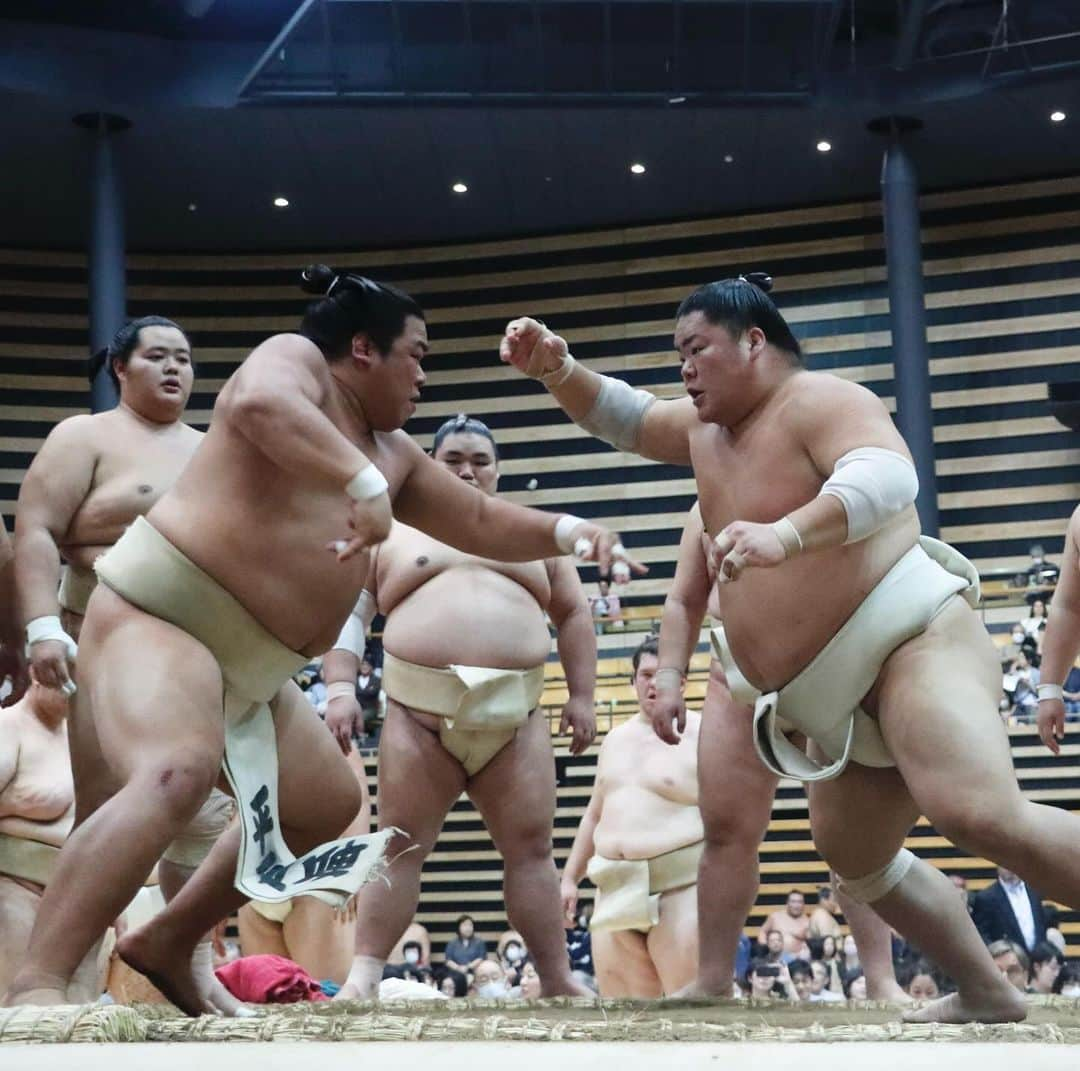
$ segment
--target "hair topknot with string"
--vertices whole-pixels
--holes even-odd
[[[767,294],[771,292],[773,288],[773,280],[771,276],[763,272],[749,272],[738,276],[739,279],[749,283]]]
[[[413,316],[421,320],[425,319],[422,307],[410,295],[388,284],[377,282],[363,276],[340,272],[322,263],[313,263],[304,268],[300,276],[300,286],[303,291],[318,297],[308,307],[299,332],[317,345],[329,361],[342,358],[350,351],[353,338],[359,334],[365,334],[383,357],[390,352],[394,342],[404,331],[407,318]]]

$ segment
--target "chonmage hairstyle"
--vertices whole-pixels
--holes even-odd
[[[116,389],[120,391],[120,381],[115,369],[115,363],[126,366],[139,340],[139,334],[143,328],[153,326],[163,326],[177,329],[188,339],[187,333],[174,321],[158,315],[149,315],[126,322],[117,332],[107,347],[100,350],[91,357],[88,369],[88,376],[91,383],[104,365]]]
[[[472,418],[463,413],[459,413],[456,417],[451,418],[443,423],[435,433],[432,449],[432,457],[437,453],[441,444],[449,435],[463,433],[477,434],[486,438],[491,444],[496,463],[499,461],[499,449],[491,431],[486,424],[476,418]]]
[[[703,285],[688,296],[680,305],[676,315],[677,319],[697,311],[701,312],[710,323],[723,325],[735,338],[754,325],[763,332],[768,342],[791,355],[793,363],[802,364],[802,352],[799,343],[769,295],[774,281],[768,274],[756,272]]]
[[[404,330],[406,320],[410,315],[425,320],[423,309],[410,295],[390,285],[376,282],[362,276],[337,272],[324,264],[311,264],[301,274],[301,287],[305,292],[321,296],[309,305],[298,332],[318,346],[328,360],[342,359],[349,351],[352,339],[357,334],[366,334],[379,352],[385,355]]]

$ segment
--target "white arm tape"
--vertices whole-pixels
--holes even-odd
[[[583,518],[568,514],[563,514],[556,523],[554,531],[554,538],[557,546],[565,554],[576,554],[577,550],[576,544],[571,538],[573,532],[582,524],[586,523]]]
[[[332,648],[346,650],[354,654],[359,658],[363,658],[366,644],[366,635],[377,612],[375,597],[365,588],[361,593],[356,603]]]
[[[366,501],[377,497],[388,490],[388,484],[384,476],[374,464],[369,464],[354,475],[346,485],[345,490],[346,494],[355,501]]]
[[[633,388],[621,380],[607,376],[601,376],[601,387],[595,402],[587,415],[577,422],[581,428],[621,450],[632,452],[636,451],[641,425],[648,410],[657,399],[647,391]]]
[[[918,491],[918,480],[913,464],[902,455],[892,450],[873,447],[862,447],[848,452],[837,461],[833,473],[823,485],[821,493],[833,495],[841,501],[847,514],[848,530],[845,542],[849,544],[866,538],[884,526],[888,521],[914,502]]]
[[[1050,683],[1040,683],[1037,687],[1037,695],[1040,702],[1048,700],[1064,700],[1064,691],[1062,685]]]
[[[26,627],[27,640],[26,647],[27,658],[30,654],[30,648],[36,643],[48,640],[58,640],[66,646],[68,660],[73,661],[77,658],[78,650],[76,643],[63,629],[57,615],[39,617],[29,622]]]

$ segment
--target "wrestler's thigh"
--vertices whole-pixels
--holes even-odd
[[[395,826],[408,832],[410,839],[426,853],[434,844],[448,811],[464,790],[466,778],[462,765],[444,749],[437,733],[423,726],[405,707],[388,698],[386,715],[380,737],[377,782],[378,825],[380,829]]]
[[[664,893],[659,901],[659,921],[647,935],[647,949],[660,979],[665,994],[670,995],[694,981],[698,973],[698,953],[699,943],[697,901],[698,887],[694,885]]]
[[[0,875],[0,994],[6,993],[26,952],[41,896],[4,875]]]
[[[278,754],[278,790],[279,810],[283,826],[288,830],[312,832],[326,839],[337,838],[355,818],[363,802],[362,791],[355,775],[333,737],[295,682],[289,680],[279,691],[271,702]]]
[[[467,787],[468,794],[480,812],[497,848],[504,857],[550,851],[556,804],[555,767],[549,722],[541,709],[533,711],[511,740],[489,763],[469,780]]]
[[[282,925],[261,915],[248,904],[244,904],[238,911],[238,931],[240,948],[242,956],[263,955],[277,955],[291,959],[282,930]]]
[[[357,919],[355,911],[337,911],[330,905],[312,896],[299,896],[292,901],[292,910],[283,923],[282,930],[289,958],[300,965],[315,980],[330,979],[340,985],[347,977],[354,953]]]
[[[187,762],[216,770],[220,765],[224,739],[223,730],[222,677],[216,660],[200,642],[171,624],[143,612],[102,586],[94,592],[82,630],[77,674],[78,686],[73,706],[72,731],[93,762],[94,747],[89,720],[102,759],[118,782],[126,784],[137,770],[164,762]]]
[[[932,817],[953,812],[977,814],[1018,804],[1020,800],[1008,737],[998,710],[1001,682],[1000,666],[994,648],[976,614],[960,598],[955,598],[921,636],[906,643],[890,656],[875,688],[878,720],[885,740],[910,791],[923,812]]]
[[[919,816],[919,809],[913,801],[902,777],[896,768],[872,768],[851,762],[838,778],[807,784],[813,840],[818,851],[831,867],[843,877],[856,878],[872,873],[887,863],[902,846],[905,838]],[[809,753],[819,761],[826,761],[826,755],[813,745]]]
[[[710,668],[710,676],[701,715],[698,746],[699,803],[707,839],[714,841],[760,841],[767,828],[779,779],[763,765],[754,748],[752,732],[752,708],[733,699],[714,663]]]
[[[621,998],[657,999],[663,995],[662,983],[648,951],[645,935],[635,931],[604,931],[593,933],[591,937],[592,956],[600,995],[606,998]]]

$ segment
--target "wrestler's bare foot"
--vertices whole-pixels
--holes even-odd
[[[597,994],[592,990],[572,977],[568,977],[554,982],[550,985],[542,985],[541,996],[545,998],[565,996],[576,997],[585,997],[597,1000]]]
[[[873,985],[867,984],[867,996],[869,1000],[886,1002],[896,1004],[909,1004],[913,1003],[911,996],[893,979],[887,982]]]
[[[63,1005],[67,1003],[66,992],[66,987],[53,985],[19,985],[17,979],[4,997],[3,1006],[7,1007],[28,1006],[46,1006]]]
[[[209,986],[204,973],[195,971],[192,961],[193,949],[177,947],[162,939],[152,922],[124,935],[117,943],[116,950],[121,959],[134,970],[144,975],[170,1002],[187,1015],[197,1017],[203,1014],[218,1014],[219,1010],[210,999]]]
[[[377,1000],[378,996],[377,990],[373,993],[364,991],[359,984],[346,981],[332,999],[335,1000]]]
[[[987,1023],[1016,1022],[1024,1020],[1028,1014],[1024,996],[1006,982],[992,992],[980,992],[977,999],[952,993],[933,1001],[922,1007],[911,1009],[903,1013],[903,1021],[911,1023],[931,1022],[954,1023],[982,1022]]]
[[[669,995],[671,999],[732,999],[738,995],[732,981],[725,986],[719,986],[711,987],[701,980],[697,979]]]

